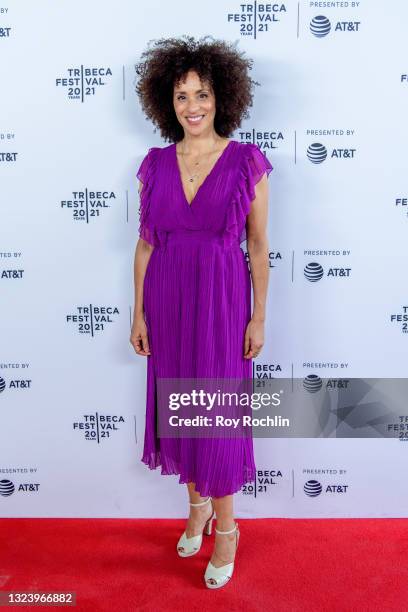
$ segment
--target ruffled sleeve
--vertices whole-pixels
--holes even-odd
[[[272,164],[270,162],[264,153],[260,149],[257,145],[251,144],[247,144],[248,149],[247,156],[249,167],[250,173],[252,180],[251,182],[253,187],[258,183],[266,171],[268,177],[273,168]],[[252,199],[256,198],[255,197],[255,192],[254,190]]]
[[[243,148],[242,157],[239,165],[238,178],[230,204],[228,208],[227,215],[225,242],[231,243],[238,240],[239,244],[245,241],[247,237],[246,230],[246,219],[250,211],[251,202],[256,198],[255,188],[256,184],[260,181],[264,174],[268,176],[273,169],[272,165],[266,156],[257,145],[250,143],[241,144]]]
[[[155,174],[157,163],[157,156],[160,149],[157,147],[151,147],[141,163],[136,173],[136,177],[143,183],[140,194],[139,217],[139,236],[144,240],[153,246],[158,246],[159,242],[152,218],[151,209],[151,194],[153,187]]]

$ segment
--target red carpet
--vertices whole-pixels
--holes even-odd
[[[214,535],[205,538],[199,555],[189,559],[179,558],[174,547],[184,527],[185,520],[53,519],[1,519],[0,524],[0,591],[76,591],[77,605],[75,609],[81,611],[103,612],[201,610],[301,612],[404,611],[408,608],[408,528],[406,519],[300,519],[238,520],[241,533],[235,572],[231,583],[218,591],[207,590],[201,578],[212,550]],[[50,610],[54,607],[17,607],[21,610]]]

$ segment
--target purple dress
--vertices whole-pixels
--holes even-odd
[[[150,148],[138,169],[137,177],[143,184],[140,199],[140,237],[154,246],[147,267],[143,287],[145,317],[151,353],[147,358],[146,422],[142,460],[151,470],[161,466],[161,475],[180,474],[179,483],[194,482],[200,495],[220,497],[238,492],[244,484],[255,480],[256,472],[252,437],[230,438],[161,438],[156,433],[156,386],[158,377],[169,378],[252,378],[252,360],[243,358],[245,330],[251,317],[251,287],[250,272],[240,245],[246,238],[246,218],[255,195],[254,187],[266,171],[268,176],[273,167],[257,145],[230,140],[190,204],[185,197],[176,154],[176,144]]]

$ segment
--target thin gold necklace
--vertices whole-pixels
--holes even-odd
[[[187,171],[187,174],[189,182],[194,182],[195,178],[199,177],[200,176],[200,172],[192,173],[188,167],[186,162],[184,158],[185,155],[184,144],[183,142],[182,159],[183,163]],[[193,165],[198,166],[200,165],[200,160],[199,160]],[[208,156],[214,152],[215,151],[210,151],[210,152],[206,154]]]

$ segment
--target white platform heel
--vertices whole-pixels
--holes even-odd
[[[177,552],[180,557],[189,557],[194,555],[199,552],[202,544],[202,534],[188,538],[185,531],[180,538],[177,544]],[[212,523],[214,519],[215,515],[214,507],[210,518],[206,522],[203,531],[203,533],[207,535],[211,535],[212,531]],[[206,505],[210,500],[213,507],[212,498],[208,496],[208,499],[203,502],[197,503],[191,503],[190,501],[190,506],[195,507]]]
[[[207,566],[204,576],[206,586],[211,589],[215,589],[223,587],[232,577],[234,569],[234,561],[228,564],[220,567],[215,567],[210,561]],[[229,531],[219,531],[216,527],[215,529],[216,533],[227,535],[236,532],[236,550],[237,550],[239,539],[238,523],[235,523],[235,527]]]

